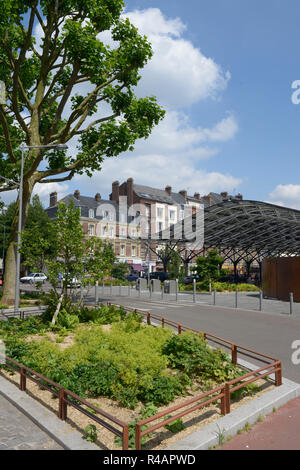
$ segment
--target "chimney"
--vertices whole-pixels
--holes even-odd
[[[194,198],[198,200],[200,200],[200,193],[196,192],[194,194]]]
[[[80,200],[80,193],[78,189],[76,191],[75,189],[74,196],[77,200]]]
[[[50,194],[50,207],[55,207],[57,204],[57,193],[56,191],[51,193]]]
[[[111,200],[115,201],[119,201],[119,181],[114,181],[112,184],[112,189]]]
[[[228,192],[224,192],[226,191],[220,193],[220,195],[221,195],[223,199],[227,199],[228,197]]]
[[[186,199],[187,197],[187,191],[186,190],[183,190],[179,191],[179,193],[180,194]]]
[[[100,193],[96,193],[95,198],[96,202],[100,203],[101,201],[101,197]]]
[[[239,193],[235,196],[235,199],[242,200],[243,200],[243,195]]]
[[[203,199],[206,206],[211,206],[212,204],[212,199],[210,193],[209,195],[203,196]]]
[[[133,178],[128,178],[127,181],[127,203],[129,206],[133,205]]]
[[[165,190],[170,197],[171,195],[172,189],[173,188],[169,185],[165,187]]]

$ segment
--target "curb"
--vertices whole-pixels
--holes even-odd
[[[52,412],[47,409],[24,392],[20,391],[17,387],[2,377],[0,377],[0,394],[32,421],[42,430],[66,450],[100,450],[97,446],[83,439],[81,434],[75,430],[68,424],[62,421]]]
[[[234,410],[229,414],[204,427],[200,430],[173,444],[165,450],[207,450],[212,447],[219,444],[219,436],[221,432],[225,439],[233,436],[248,423],[251,425],[255,424],[259,416],[265,416],[273,412],[274,407],[279,408],[291,400],[300,396],[300,384],[294,382],[287,379],[283,378],[282,385],[266,393],[260,397],[253,400],[249,403]],[[240,359],[239,363],[249,369],[254,370],[258,368],[254,365]]]

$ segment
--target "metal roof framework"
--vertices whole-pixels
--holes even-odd
[[[204,243],[202,251],[208,248],[217,248],[225,259],[229,259],[235,263],[244,260],[249,262],[255,260],[259,262],[265,257],[276,256],[300,256],[300,211],[259,201],[233,199],[233,200],[218,203],[204,209]],[[168,229],[157,234],[155,238],[158,244],[168,243],[176,241],[178,248],[191,243],[191,237],[185,238],[183,231],[183,225],[181,221]],[[193,227],[195,240],[199,234],[202,238],[203,233],[199,233],[203,228],[199,227],[194,222]],[[201,252],[200,248],[195,250],[195,255]]]

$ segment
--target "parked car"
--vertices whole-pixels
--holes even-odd
[[[28,283],[32,284],[40,282],[43,283],[47,280],[47,276],[43,273],[31,273],[27,276],[25,276],[20,279],[21,283]]]
[[[186,276],[183,280],[183,284],[189,284],[193,283],[194,278],[195,279],[197,283],[199,280],[199,276],[195,275],[189,275],[191,276]]]
[[[170,279],[170,273],[161,271],[157,271],[157,272],[150,273],[150,279],[158,279],[162,282],[164,282],[166,280]]]
[[[127,281],[132,282],[133,282],[137,281],[138,277],[138,275],[132,273],[130,274],[125,277]]]

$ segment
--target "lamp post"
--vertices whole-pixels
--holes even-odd
[[[2,176],[0,178],[19,186],[19,202],[18,225],[17,245],[16,262],[16,270],[15,293],[15,300],[14,307],[16,312],[19,308],[20,290],[20,253],[21,241],[22,221],[23,199],[23,180],[24,168],[25,150],[36,149],[59,149],[63,150],[68,148],[68,146],[64,144],[47,145],[33,146],[27,146],[22,142],[21,149],[21,170],[20,179],[19,183],[9,179]]]

